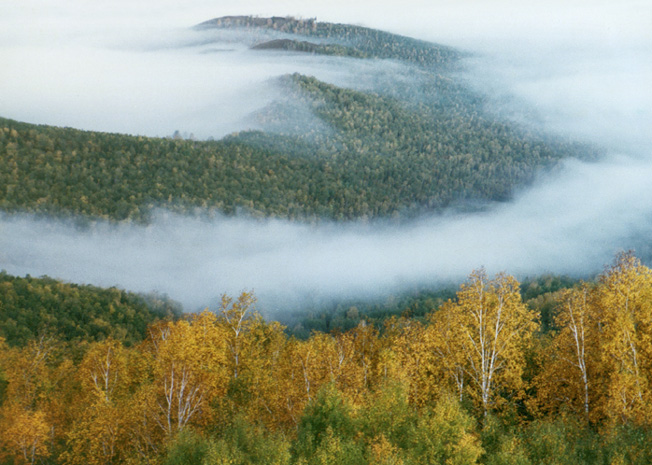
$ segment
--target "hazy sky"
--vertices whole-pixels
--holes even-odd
[[[643,245],[652,232],[652,66],[652,4],[648,1],[420,1],[416,2],[272,1],[44,1],[0,2],[0,115],[26,121],[101,130],[167,136],[177,129],[203,137],[218,137],[251,124],[249,114],[279,97],[270,78],[298,70],[341,85],[354,82],[360,70],[340,61],[311,57],[272,59],[241,49],[204,55],[190,26],[213,17],[231,14],[291,15],[360,24],[455,46],[474,52],[463,78],[491,95],[498,110],[517,118],[603,146],[609,155],[601,163],[587,164],[570,160],[554,179],[544,179],[517,195],[515,201],[472,216],[443,215],[400,225],[298,225],[285,222],[219,218],[210,222],[161,213],[149,227],[99,225],[84,233],[67,224],[41,222],[29,216],[0,217],[0,267],[13,274],[49,275],[77,282],[113,285],[140,291],[158,290],[182,301],[190,309],[211,304],[220,293],[251,289],[275,306],[302,300],[306,296],[381,295],[404,286],[462,279],[473,269],[485,265],[491,273],[503,270],[521,275],[548,272],[583,274],[598,271],[619,250]]]

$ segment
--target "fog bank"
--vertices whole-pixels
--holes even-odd
[[[83,232],[69,224],[39,220],[29,216],[3,217],[0,221],[0,266],[13,274],[49,275],[76,282],[118,286],[137,291],[159,290],[182,302],[188,310],[214,304],[220,292],[235,294],[253,288],[266,310],[293,308],[307,298],[316,300],[333,298],[387,296],[406,287],[460,281],[473,269],[484,265],[490,273],[505,271],[521,276],[550,272],[584,276],[610,262],[617,251],[642,246],[652,230],[652,164],[618,159],[599,164],[569,162],[559,177],[544,182],[522,194],[515,203],[502,205],[481,214],[432,217],[402,225],[351,225],[321,224],[317,226],[292,224],[284,221],[220,217],[209,221],[160,212],[150,226],[97,224]]]
[[[608,2],[596,1],[561,2],[465,1],[367,2],[242,1],[91,2],[26,0],[15,5],[0,4],[0,61],[9,65],[0,67],[0,115],[30,122],[164,136],[178,130],[202,137],[217,137],[252,125],[251,114],[280,97],[272,78],[295,70],[343,85],[352,85],[367,72],[346,60],[257,54],[229,42],[211,44],[212,54],[188,27],[211,18],[229,14],[292,15],[360,24],[472,50],[463,78],[488,95],[492,110],[523,123],[595,144],[609,154],[599,163],[590,164],[569,160],[560,170],[516,195],[512,203],[495,206],[480,214],[435,216],[401,225],[302,225],[279,221],[221,217],[211,221],[160,213],[149,227],[99,224],[84,232],[67,223],[49,222],[26,215],[0,217],[0,268],[14,274],[48,275],[70,281],[167,293],[191,310],[214,303],[216,295],[252,289],[271,310],[298,305],[308,297],[382,296],[408,286],[461,280],[473,269],[485,265],[491,273],[504,270],[521,276],[545,272],[585,275],[599,271],[619,250],[646,248],[652,229],[652,64],[652,5],[643,1]]]
[[[477,76],[499,79],[492,92],[505,92],[505,79],[510,80],[507,92],[545,94],[583,105],[604,85],[610,90],[599,110],[615,111],[609,100],[631,98],[632,90],[628,82],[618,94],[619,83],[638,72],[638,81],[650,76],[652,37],[652,6],[642,1],[607,2],[595,0],[514,2],[509,0],[415,1],[356,1],[245,0],[236,2],[221,0],[93,1],[76,0],[0,2],[0,115],[23,121],[104,131],[167,137],[177,130],[200,138],[221,137],[233,131],[256,127],[249,115],[282,95],[272,82],[275,77],[295,70],[335,84],[353,84],[370,71],[352,68],[352,61],[286,54],[260,54],[229,42],[206,44],[206,33],[191,30],[193,25],[218,16],[240,14],[316,17],[320,20],[358,24],[455,46],[478,53],[485,57]],[[651,99],[648,85],[635,88],[648,93],[643,102],[632,98],[630,107],[636,114]],[[571,113],[567,119],[581,119],[583,113]],[[577,84],[560,82],[558,79],[577,79]],[[557,94],[560,85],[572,95]],[[554,105],[545,112],[559,111]]]

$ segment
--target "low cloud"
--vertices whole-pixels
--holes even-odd
[[[481,214],[430,217],[402,225],[380,224],[335,224],[303,225],[283,221],[220,217],[208,221],[160,212],[150,226],[95,224],[90,230],[81,230],[69,224],[20,216],[4,217],[0,222],[0,265],[10,273],[54,276],[75,282],[116,285],[132,290],[165,292],[191,309],[214,304],[219,293],[234,293],[253,288],[267,310],[298,307],[304,299],[386,296],[407,287],[461,281],[473,269],[483,265],[491,272],[506,271],[522,276],[548,272],[585,276],[607,264],[619,250],[641,246],[652,231],[652,164],[631,160],[615,159],[597,165],[570,161],[560,174],[523,193],[515,202],[496,206]]]
[[[644,2],[555,2],[467,1],[413,2],[409,8],[396,2],[213,2],[199,0],[146,2],[63,2],[63,7],[39,9],[43,1],[27,0],[11,7],[0,4],[0,60],[11,65],[0,68],[0,115],[27,121],[103,130],[166,136],[177,129],[201,137],[218,137],[251,124],[251,115],[279,97],[273,78],[297,70],[340,85],[370,85],[355,78],[365,72],[346,61],[318,57],[297,59],[281,54],[262,55],[226,42],[208,45],[188,26],[226,14],[293,15],[361,24],[465,48],[473,53],[461,78],[487,94],[489,109],[519,122],[594,144],[608,153],[600,163],[566,162],[561,168],[515,196],[515,200],[472,215],[447,214],[396,225],[383,223],[306,225],[274,220],[220,217],[209,221],[160,212],[150,226],[95,224],[89,231],[21,214],[0,218],[0,267],[14,274],[48,275],[75,282],[114,285],[137,291],[157,290],[183,302],[189,310],[215,303],[215,296],[253,288],[270,310],[299,305],[307,298],[386,295],[409,286],[462,280],[472,269],[485,265],[491,273],[504,270],[522,276],[548,272],[585,276],[599,271],[620,249],[645,249],[652,230],[652,94],[651,6]]]

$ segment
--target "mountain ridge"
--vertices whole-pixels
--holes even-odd
[[[347,53],[347,57],[329,56],[346,66],[370,56],[375,61],[360,78],[369,80],[366,86],[351,88],[297,73],[277,77],[275,83],[282,97],[253,114],[257,127],[231,134],[218,141],[198,141],[134,136],[34,125],[0,118],[0,211],[33,213],[147,223],[156,207],[191,214],[198,209],[232,215],[242,211],[252,216],[274,217],[303,221],[337,220],[344,221],[394,217],[403,219],[465,205],[509,200],[515,189],[529,184],[540,171],[554,168],[563,158],[593,158],[593,148],[539,133],[494,116],[486,107],[486,98],[459,79],[460,53],[453,49],[364,27],[276,17],[266,18],[235,16],[213,19],[195,26],[195,30],[209,32],[203,42],[224,40],[219,31],[236,28],[269,31],[262,44],[273,42],[294,50],[304,42],[320,53]],[[261,37],[252,33],[236,40],[255,41]],[[402,66],[386,66],[387,60],[403,62]],[[307,54],[296,54],[298,61]]]

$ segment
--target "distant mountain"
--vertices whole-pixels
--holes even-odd
[[[374,29],[353,25],[318,22],[314,19],[297,19],[290,17],[276,17],[266,18],[247,16],[226,16],[203,22],[195,27],[200,30],[213,29],[238,29],[263,30],[278,37],[280,41],[283,36],[302,37],[320,40],[322,45],[338,46],[349,52],[342,55],[384,59],[396,59],[428,67],[437,66],[441,67],[449,66],[457,61],[463,55],[458,51],[452,48],[434,44]],[[323,53],[321,48],[313,53]]]
[[[366,62],[365,86],[351,88],[333,85],[299,73],[280,77],[277,82],[285,97],[254,115],[261,130],[238,132],[216,142],[139,137],[33,125],[0,118],[0,209],[9,212],[27,211],[48,214],[147,222],[153,208],[161,207],[177,211],[216,211],[303,220],[326,219],[344,220],[390,217],[402,218],[440,209],[509,199],[515,187],[527,184],[541,169],[550,169],[565,157],[590,157],[587,147],[547,136],[499,119],[485,108],[485,98],[459,80],[463,53],[446,47],[363,27],[288,18],[262,18],[241,16],[212,19],[195,27],[209,40],[222,41],[224,33],[239,32],[228,39],[240,41],[262,54],[269,53],[317,54],[350,66]]]

